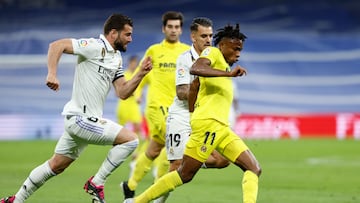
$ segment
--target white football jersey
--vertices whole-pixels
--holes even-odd
[[[199,56],[192,45],[190,50],[187,51],[180,55],[177,60],[176,67],[176,85],[189,84],[194,80],[195,76],[190,74],[190,69],[195,60],[199,58]],[[169,114],[172,113],[183,113],[186,118],[188,113],[189,115],[188,105],[188,101],[186,100],[181,100],[176,96],[173,103],[172,104],[169,108]]]
[[[73,86],[73,90],[71,99],[64,107],[62,114],[65,115],[82,115],[98,117],[102,117],[104,104],[107,96],[111,88],[116,71],[119,71],[121,75],[123,75],[122,58],[120,51],[114,50],[104,36],[105,35],[100,35],[99,39],[90,38],[84,39],[72,39],[73,50],[75,55],[78,55],[77,66],[76,64]]]

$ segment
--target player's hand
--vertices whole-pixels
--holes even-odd
[[[237,66],[230,71],[230,72],[233,77],[244,76],[247,74],[247,70],[239,65],[237,65]]]
[[[51,89],[55,91],[58,91],[60,88],[60,83],[56,76],[48,74],[46,78],[46,85]]]
[[[141,65],[141,69],[147,73],[152,69],[152,60],[150,56],[147,57],[143,60]]]

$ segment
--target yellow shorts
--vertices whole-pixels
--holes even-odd
[[[151,106],[146,108],[145,113],[146,120],[148,124],[149,132],[151,139],[152,139],[160,144],[165,145],[166,124],[166,118],[168,114],[168,108],[166,107],[159,107]]]
[[[237,158],[243,151],[248,150],[247,146],[238,135],[233,132],[230,127],[219,122],[215,120],[208,119],[206,120],[192,120],[191,122],[192,132],[186,146],[184,153],[185,154],[201,162],[205,162],[212,152],[215,149],[230,161],[234,163]]]

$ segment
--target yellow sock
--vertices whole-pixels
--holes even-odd
[[[169,169],[169,165],[170,165],[169,161],[167,159],[166,151],[165,147],[164,147],[161,152],[157,158],[156,165],[157,170],[155,180],[155,182],[161,177],[167,173],[168,173]]]
[[[153,160],[149,159],[145,154],[145,151],[138,156],[136,160],[136,164],[132,175],[128,181],[128,186],[130,190],[136,190],[138,184],[148,172],[149,171],[150,171]]]
[[[173,190],[177,187],[183,184],[183,183],[177,171],[173,171],[168,173],[163,176],[146,190],[141,194],[135,198],[135,203],[147,203],[154,199],[155,199]]]
[[[243,203],[256,203],[258,190],[258,177],[256,174],[249,170],[246,170],[244,174],[242,183],[243,195]]]

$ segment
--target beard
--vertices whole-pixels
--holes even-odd
[[[122,52],[126,52],[126,47],[123,43],[119,42],[115,42],[114,45],[116,50],[118,50]]]

